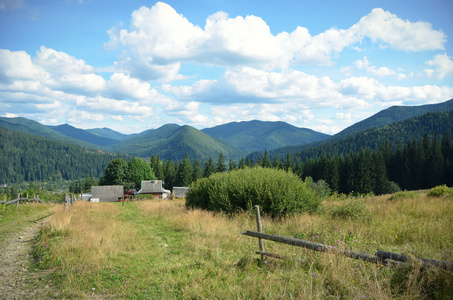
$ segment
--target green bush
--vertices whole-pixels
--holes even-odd
[[[453,188],[450,188],[445,185],[441,185],[443,186],[437,186],[433,188],[429,191],[427,195],[431,197],[439,197],[446,196],[448,197],[453,196]]]
[[[414,199],[418,197],[419,197],[419,193],[418,193],[414,191],[410,191],[404,190],[405,191],[400,191],[393,194],[387,199],[390,201],[392,201],[404,199]]]
[[[287,215],[303,211],[315,212],[321,204],[321,197],[310,185],[303,181],[293,173],[282,170],[278,170],[266,168],[247,168],[226,173],[216,173],[207,178],[200,179],[192,184],[186,198],[186,208],[199,208],[214,211],[220,211],[229,213],[233,213],[245,210],[251,210],[254,205],[259,205],[261,211],[274,217]]]
[[[367,211],[366,206],[363,202],[358,199],[350,199],[343,201],[339,204],[332,204],[328,205],[325,209],[327,214],[335,218],[350,219],[363,219],[365,220],[371,217],[370,213]]]

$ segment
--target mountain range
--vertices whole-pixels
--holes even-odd
[[[266,122],[257,120],[240,122],[234,122],[200,130],[187,125],[166,124],[156,129],[152,129],[136,134],[123,134],[107,128],[99,128],[83,130],[67,124],[55,126],[49,126],[24,118],[6,118],[0,117],[0,127],[23,132],[37,136],[73,144],[87,148],[147,158],[153,155],[159,155],[163,159],[181,160],[187,153],[191,159],[205,160],[209,158],[217,158],[221,152],[225,158],[236,160],[252,153],[252,157],[260,156],[266,149],[271,154],[279,156],[294,153],[300,153],[306,149],[329,144],[338,149],[338,143],[343,140],[343,144],[349,144],[359,148],[360,136],[366,135],[371,136],[369,131],[419,117],[428,113],[445,112],[453,111],[453,99],[442,103],[418,106],[393,106],[349,127],[335,135],[331,136],[305,128],[299,128],[284,122]],[[386,135],[414,136],[406,132],[391,129]],[[384,136],[382,132],[373,134],[374,139]]]

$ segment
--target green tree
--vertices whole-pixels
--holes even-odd
[[[122,158],[118,158],[111,161],[105,170],[103,176],[100,181],[100,185],[122,185],[127,188],[128,182],[128,165],[126,161]]]
[[[266,150],[265,149],[264,156],[262,163],[262,166],[265,168],[272,168],[272,163],[269,157],[268,151]]]
[[[205,163],[203,171],[203,177],[206,178],[215,173],[216,172],[216,168],[211,158],[209,158],[209,160]]]
[[[222,152],[220,152],[220,153],[216,168],[216,172],[224,172],[226,171],[225,160]]]
[[[175,163],[169,158],[168,162],[162,167],[164,167],[165,187],[166,188],[171,190],[173,187],[175,182],[177,170],[177,167]]]
[[[191,183],[193,178],[193,168],[188,156],[187,152],[184,158],[179,165],[177,175],[176,173],[176,178],[174,186],[188,187]]]
[[[235,162],[231,159],[230,159],[229,163],[229,167],[228,169],[230,172],[236,170],[237,168],[237,166]]]
[[[139,158],[135,158],[129,162],[128,167],[128,176],[129,186],[135,189],[139,190],[141,187],[141,182],[144,180],[152,180],[157,179],[150,165],[143,160]]]
[[[193,164],[193,170],[192,174],[193,174],[192,178],[192,182],[194,182],[198,180],[198,179],[203,177],[203,171],[202,171],[200,163],[198,159],[196,159]]]
[[[284,168],[286,172],[289,172],[293,167],[291,162],[290,155],[288,152],[286,158],[284,165]]]

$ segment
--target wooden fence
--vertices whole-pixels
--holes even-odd
[[[40,198],[39,200],[39,195],[34,195],[33,198],[30,199],[27,193],[27,197],[21,197],[21,194],[18,194],[17,199],[16,199],[9,201],[0,201],[0,204],[5,204],[4,209],[5,210],[7,205],[16,204],[16,207],[18,207],[21,200],[22,201],[26,203],[26,202],[43,203],[43,202]]]
[[[264,248],[264,239],[276,242],[309,249],[314,251],[327,252],[334,254],[345,256],[350,258],[383,265],[393,266],[410,261],[410,258],[406,256],[390,252],[378,251],[373,255],[365,253],[361,253],[343,249],[339,249],[335,247],[294,238],[277,235],[266,234],[262,232],[262,226],[260,216],[259,207],[257,204],[255,208],[258,232],[251,231],[247,231],[242,234],[245,235],[258,238],[259,244],[259,250],[255,254],[260,254],[263,259],[264,255],[280,259],[288,259],[285,257],[277,254],[266,252]],[[453,263],[451,262],[442,261],[419,258],[417,260],[424,264],[435,266],[445,270],[452,271],[453,273]]]

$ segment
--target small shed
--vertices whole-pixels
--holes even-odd
[[[149,194],[153,195],[154,198],[160,198],[164,199],[168,197],[168,196],[171,192],[167,190],[162,187],[164,181],[160,180],[152,180],[150,181],[142,181],[141,184],[141,189],[136,193],[139,194]]]
[[[94,198],[95,199],[97,198],[99,202],[115,202],[119,200],[121,198],[123,198],[124,194],[123,186],[92,186],[91,189],[91,194],[92,194],[90,199]]]
[[[189,187],[173,187],[173,194],[175,198],[186,198],[186,195],[189,190]]]

